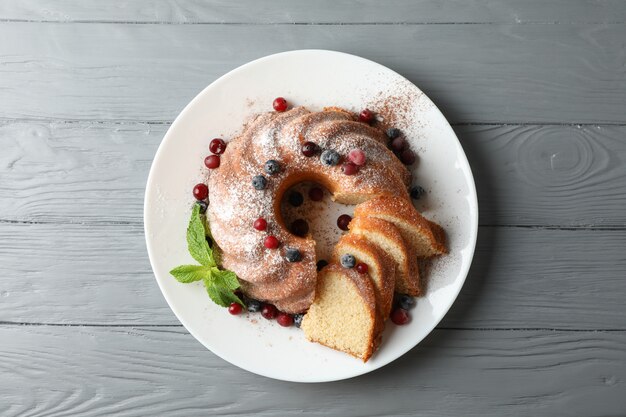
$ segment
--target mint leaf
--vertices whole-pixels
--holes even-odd
[[[187,230],[187,237],[188,249],[191,256],[202,265],[209,266],[215,266],[216,264],[213,258],[212,251],[206,240],[206,235],[205,222],[202,215],[200,213],[200,205],[194,204],[191,216]]]
[[[232,292],[240,286],[236,275],[233,271],[221,270],[216,265],[221,264],[219,248],[215,247],[215,252],[207,242],[207,236],[212,239],[210,228],[205,216],[200,214],[200,205],[194,204],[187,230],[187,239],[189,254],[202,265],[181,265],[169,271],[180,283],[188,283],[203,280],[208,295],[216,304],[226,307],[233,303],[244,305],[241,299]]]
[[[238,303],[244,305],[242,301],[227,287],[217,284],[215,280],[211,278],[205,278],[204,281],[206,290],[209,296],[213,302],[223,307],[228,307],[232,303]]]
[[[189,283],[201,280],[207,277],[211,273],[210,269],[204,266],[194,265],[181,265],[171,270],[170,274],[174,276],[179,282],[184,283]]]
[[[233,291],[240,287],[237,276],[233,271],[227,270],[220,270],[216,268],[212,268],[212,280],[215,285],[226,288]]]

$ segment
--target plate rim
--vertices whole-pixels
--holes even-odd
[[[171,311],[189,334],[208,350],[218,357],[234,366],[257,375],[282,381],[304,383],[315,383],[345,380],[360,376],[381,368],[398,359],[421,343],[437,326],[447,314],[456,301],[468,277],[474,258],[478,235],[479,223],[479,212],[478,197],[474,177],[471,166],[459,139],[445,116],[434,102],[414,83],[396,71],[382,64],[361,56],[339,51],[323,49],[296,49],[270,54],[247,62],[227,72],[204,87],[178,114],[164,135],[160,142],[151,164],[144,191],[143,220],[144,236],[149,260],[154,278]],[[148,219],[151,215],[149,209],[148,190],[155,186],[154,183],[157,161],[163,157],[164,149],[163,145],[182,122],[183,116],[216,84],[223,82],[250,67],[266,61],[293,54],[322,54],[346,56],[352,59],[361,60],[381,67],[395,74],[415,87],[429,101],[433,104],[434,110],[445,122],[445,128],[448,134],[454,137],[457,151],[462,158],[462,170],[466,173],[468,181],[468,202],[474,213],[472,221],[473,226],[468,235],[469,240],[467,248],[469,260],[466,266],[458,271],[458,275],[462,277],[449,304],[438,319],[434,321],[423,337],[407,348],[399,351],[398,355],[393,358],[379,364],[375,367],[364,367],[357,371],[346,376],[301,379],[275,376],[268,372],[264,372],[234,363],[223,355],[222,352],[217,352],[206,344],[190,327],[192,327],[182,315],[162,285],[155,271],[153,247],[149,238],[150,233]]]

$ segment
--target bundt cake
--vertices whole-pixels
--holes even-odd
[[[377,197],[355,207],[355,217],[368,216],[378,218],[389,222],[393,224],[397,227],[405,241],[410,245],[416,256],[425,258],[443,254],[448,252],[445,243],[445,234],[442,228],[438,225],[425,219],[412,205],[411,201],[401,196],[386,195]]]
[[[316,298],[304,317],[301,326],[307,339],[350,354],[364,361],[368,360],[376,350],[380,342],[383,324],[376,308],[376,300],[374,286],[368,277],[364,274],[359,274],[356,270],[344,268],[337,264],[333,263],[323,268],[318,277]]]
[[[290,186],[303,181],[314,181],[326,187],[336,201],[348,204],[357,204],[384,194],[394,195],[409,200],[407,188],[410,183],[410,174],[406,168],[386,146],[387,138],[381,130],[357,121],[352,113],[336,108],[330,108],[320,112],[312,112],[301,106],[282,113],[274,112],[261,114],[249,123],[241,135],[232,140],[223,154],[219,168],[212,171],[208,180],[211,201],[207,213],[213,236],[222,253],[222,266],[236,272],[244,293],[253,298],[273,303],[281,310],[290,313],[304,312],[313,301],[316,279],[315,241],[307,237],[298,237],[287,230],[280,213],[280,205],[283,194]],[[367,156],[367,162],[359,167],[357,175],[346,175],[338,161],[354,149],[361,149]],[[260,217],[266,221],[266,229],[260,231],[253,228],[253,222]]]
[[[376,296],[376,302],[378,311],[383,321],[388,318],[392,307],[395,284],[395,272],[396,267],[395,262],[392,257],[379,247],[372,243],[366,238],[358,234],[348,233],[340,238],[335,247],[333,261],[339,263],[342,255],[348,254],[353,255],[356,259],[357,264],[355,265],[357,272],[369,275],[374,285]]]
[[[411,182],[411,174],[389,146],[409,165],[415,158],[411,151],[408,160],[402,156],[408,149],[397,149],[399,131],[395,128],[384,131],[352,113],[332,106],[316,113],[300,106],[284,112],[287,103],[282,99],[278,111],[256,115],[245,127],[241,134],[226,144],[219,139],[212,155],[204,161],[211,170],[207,183],[196,197],[204,201],[210,191],[207,218],[221,265],[235,273],[244,296],[260,305],[260,301],[288,318],[279,323],[292,323],[290,314],[301,313],[296,316],[307,339],[340,350],[367,361],[378,347],[385,322],[393,308],[394,292],[405,297],[423,295],[418,260],[446,253],[445,232],[440,226],[426,219],[414,208],[407,190]],[[297,232],[287,228],[281,207],[284,194],[293,186],[306,180],[325,186],[335,201],[356,206],[347,231],[336,244],[330,264],[323,268],[316,257],[316,243],[308,231],[308,225]]]
[[[417,296],[421,295],[420,275],[417,261],[411,248],[404,240],[398,229],[393,224],[381,219],[365,216],[355,216],[349,224],[350,233],[361,235],[380,248],[390,256],[394,261],[396,266],[395,273],[395,288],[396,292]]]

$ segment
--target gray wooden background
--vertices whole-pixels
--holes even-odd
[[[0,5],[0,415],[5,416],[347,416],[625,416],[626,407],[626,2],[614,0],[363,0],[354,2],[278,0],[162,1],[138,0],[1,0]],[[407,76],[429,95],[453,124],[474,169],[481,210],[478,249],[465,287],[449,315],[424,342],[393,364],[363,377],[335,383],[303,385],[274,381],[240,370],[209,353],[180,326],[158,290],[147,259],[142,226],[142,200],[148,169],[161,138],[176,115],[194,95],[224,72],[255,58],[280,51],[305,48],[335,49],[371,58]]]

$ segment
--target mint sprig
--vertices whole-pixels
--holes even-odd
[[[198,204],[194,204],[191,216],[187,230],[187,242],[190,255],[198,262],[202,265],[209,266],[215,266],[215,261],[213,258],[212,251],[206,239],[208,226],[205,226],[206,223],[204,218],[200,213],[200,207]]]
[[[171,270],[170,274],[181,283],[189,283],[202,280],[208,294],[212,301],[221,306],[226,307],[235,302],[244,305],[240,298],[234,294],[234,290],[241,287],[234,271],[220,269],[218,265],[219,259],[218,251],[214,251],[207,241],[207,236],[212,238],[211,232],[205,216],[200,213],[200,206],[196,203],[192,210],[191,216],[187,230],[187,241],[189,254],[201,265],[181,265]]]

